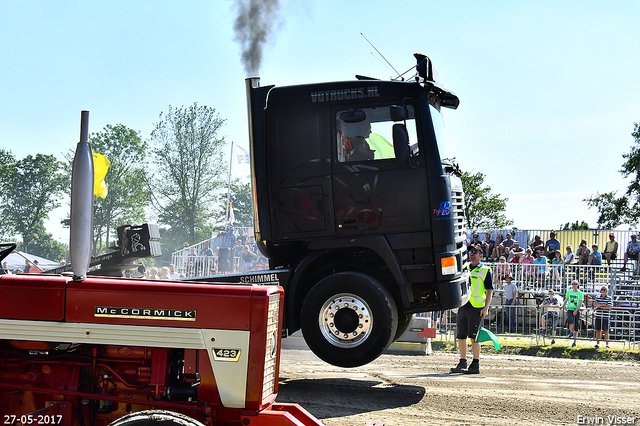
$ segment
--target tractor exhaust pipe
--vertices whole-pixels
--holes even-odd
[[[89,111],[81,111],[81,123],[80,140],[77,145],[73,164],[71,190],[70,233],[69,243],[70,247],[70,257],[74,281],[81,281],[85,279],[91,258],[93,207],[94,179],[93,157],[91,147],[88,141],[88,133]]]

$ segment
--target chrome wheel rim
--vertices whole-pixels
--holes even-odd
[[[342,348],[351,348],[360,345],[368,338],[372,331],[373,321],[370,309],[366,301],[356,295],[348,293],[343,293],[334,296],[326,301],[321,308],[319,316],[319,327],[325,339],[333,345]]]

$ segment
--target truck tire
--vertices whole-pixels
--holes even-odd
[[[354,367],[364,365],[376,359],[391,343],[396,334],[398,319],[395,301],[387,289],[371,276],[357,272],[341,272],[326,277],[318,282],[305,297],[301,311],[301,327],[306,343],[316,356],[330,364],[342,367]]]
[[[183,414],[161,410],[145,410],[129,414],[116,420],[107,426],[204,426],[202,423]]]

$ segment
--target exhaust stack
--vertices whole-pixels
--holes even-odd
[[[81,125],[80,140],[77,145],[73,163],[71,191],[70,234],[70,257],[74,281],[80,281],[85,279],[91,258],[92,234],[93,206],[94,178],[93,158],[91,147],[88,141],[88,131],[89,111],[81,111]]]
[[[254,207],[253,211],[254,215],[253,221],[254,227],[254,232],[256,236],[261,235],[261,230],[260,223],[258,219],[257,189],[257,183],[255,171],[254,156],[255,149],[254,146],[254,131],[258,131],[254,127],[254,113],[253,109],[254,103],[254,97],[253,90],[260,87],[260,77],[250,77],[245,79],[245,84],[247,100],[248,123],[249,145],[250,159],[251,179],[252,201]]]

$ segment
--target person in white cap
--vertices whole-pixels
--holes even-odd
[[[627,244],[627,248],[624,255],[624,262],[621,271],[626,271],[626,265],[628,260],[633,260],[638,261],[638,255],[640,252],[640,242],[638,242],[636,235],[631,235],[631,241]]]

